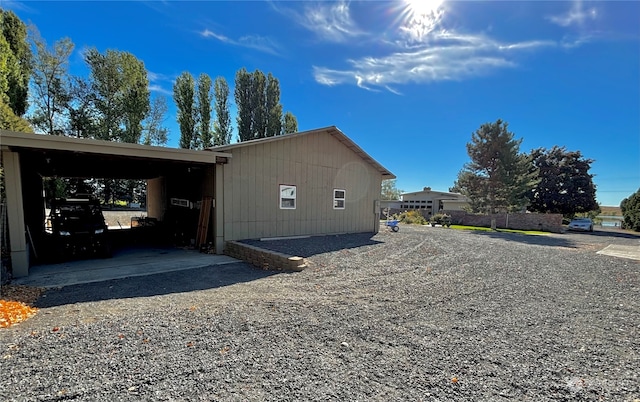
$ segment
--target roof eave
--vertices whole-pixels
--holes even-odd
[[[14,132],[12,131],[0,130],[0,144],[4,147],[8,147],[71,151],[107,155],[113,155],[153,159],[203,163],[217,163],[223,158],[231,158],[233,154],[209,150],[206,151],[172,148],[108,141],[60,136]]]

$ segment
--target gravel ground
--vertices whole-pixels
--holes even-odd
[[[534,236],[460,231],[440,228],[402,226],[399,233],[383,231],[376,235],[347,235],[260,243],[265,247],[306,257],[312,262],[304,272],[271,274],[237,263],[237,281],[216,280],[215,268],[193,270],[188,281],[182,272],[50,290],[38,302],[42,310],[32,319],[0,332],[1,366],[0,400],[81,400],[364,401],[640,401],[640,262],[594,253],[609,243],[639,245],[639,237],[610,233]]]

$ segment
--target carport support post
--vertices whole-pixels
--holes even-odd
[[[20,159],[18,153],[12,152],[7,149],[3,149],[2,152],[5,180],[5,186],[9,232],[9,236],[11,248],[11,253],[12,271],[14,277],[23,277],[28,276],[29,266],[29,252],[27,248],[24,215],[20,166]]]
[[[215,188],[214,203],[215,223],[214,230],[216,254],[224,254],[224,201],[224,164],[218,162],[215,166]]]

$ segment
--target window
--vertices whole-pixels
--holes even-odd
[[[333,192],[333,208],[336,209],[345,209],[345,202],[346,194],[345,190],[341,189],[334,189]]]
[[[296,209],[296,185],[280,185],[280,209]]]

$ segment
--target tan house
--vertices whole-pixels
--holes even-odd
[[[381,207],[387,207],[391,209],[408,210],[418,209],[422,211],[424,216],[428,217],[440,212],[449,211],[463,211],[469,206],[469,202],[467,198],[461,194],[457,193],[434,191],[429,187],[425,187],[422,191],[417,192],[405,193],[401,195],[401,200],[391,201],[382,201]]]
[[[0,141],[5,177],[9,240],[14,276],[28,276],[31,255],[35,249],[41,249],[47,237],[41,234],[45,216],[42,177],[145,179],[147,183],[147,217],[156,219],[174,232],[167,234],[214,244],[216,254],[223,253],[226,241],[232,240],[379,231],[381,181],[396,177],[379,164],[335,126],[196,151],[55,136],[0,131]]]

